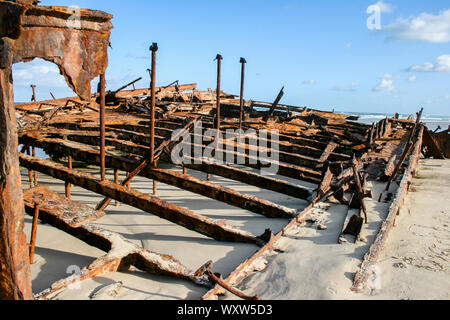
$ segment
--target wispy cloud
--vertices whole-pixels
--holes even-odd
[[[62,88],[68,87],[63,76],[61,75],[59,70],[56,65],[45,61],[40,59],[36,59],[32,61],[27,63],[21,63],[13,65],[13,72],[14,84],[20,86],[29,86],[33,84],[45,87],[49,87]]]
[[[413,75],[408,78],[408,82],[415,82],[417,80],[417,76],[415,75]]]
[[[439,57],[437,59],[436,63],[426,62],[424,64],[420,65],[414,65],[408,68],[407,71],[412,72],[441,72],[445,73],[450,72],[450,54],[446,54]]]
[[[450,8],[435,15],[427,13],[422,13],[416,17],[410,17],[406,19],[399,19],[394,23],[384,28],[382,32],[389,34],[388,40],[413,41],[423,41],[433,43],[443,43],[450,42]]]
[[[397,91],[395,89],[393,76],[390,74],[385,74],[381,79],[380,81],[373,89],[374,92],[393,92]]]
[[[307,81],[303,81],[302,84],[305,85],[314,85],[316,84],[316,80],[305,80]]]
[[[350,92],[354,92],[358,90],[356,89],[359,85],[359,83],[357,82],[353,82],[351,85],[347,86],[336,86],[331,89],[337,91]]]

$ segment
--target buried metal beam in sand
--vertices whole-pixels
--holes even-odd
[[[265,242],[249,232],[239,230],[227,225],[225,221],[217,221],[169,203],[159,198],[142,193],[138,191],[121,186],[108,181],[102,181],[88,174],[75,171],[50,161],[35,158],[20,154],[20,161],[22,166],[36,170],[42,173],[64,181],[67,181],[75,185],[99,194],[103,195],[154,215],[209,237],[220,241],[241,242],[261,244]]]
[[[328,196],[331,190],[331,186],[334,185],[339,184],[339,180],[343,177],[331,177],[327,173],[323,175],[322,182],[318,189],[318,193],[310,204],[279,233],[276,235],[271,234],[270,240],[251,257],[240,265],[229,275],[227,279],[223,280],[223,283],[230,287],[236,287],[254,271],[261,271],[260,267],[258,267],[259,261],[263,261],[276,249],[275,246],[276,242],[282,238],[285,234],[299,223],[307,221],[310,218],[309,215],[312,209],[319,203]],[[216,285],[214,289],[211,290],[202,297],[202,300],[210,300],[217,299],[219,295],[227,294],[223,286]]]
[[[396,218],[399,214],[408,193],[411,182],[417,169],[422,147],[424,127],[422,126],[420,130],[419,135],[415,143],[413,152],[409,159],[409,164],[407,168],[393,202],[390,207],[388,215],[386,219],[383,223],[379,232],[374,242],[365,256],[360,268],[355,276],[352,290],[356,292],[363,292],[365,289],[369,278],[373,272],[373,268],[377,262],[380,254],[383,249],[389,235],[389,234],[395,223]]]
[[[40,204],[40,220],[82,241],[107,253],[82,270],[80,274],[61,280],[53,284],[51,288],[37,295],[37,299],[48,299],[67,287],[91,278],[103,275],[111,272],[128,271],[132,265],[138,269],[152,274],[156,274],[189,281],[207,288],[212,287],[205,275],[199,275],[189,270],[176,259],[171,256],[151,252],[129,241],[118,234],[87,223],[101,218],[94,209],[82,204],[69,200],[45,187],[40,186],[26,191],[24,197],[26,208],[26,212],[32,215],[34,210],[33,199],[37,196],[44,198]]]

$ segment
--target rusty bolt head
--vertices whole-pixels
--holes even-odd
[[[153,43],[150,48],[150,51],[154,52],[158,51],[158,45],[157,43]]]

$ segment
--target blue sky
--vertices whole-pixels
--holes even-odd
[[[136,86],[148,86],[149,80],[146,70],[150,65],[149,47],[153,41],[159,44],[157,72],[158,85],[166,85],[176,80],[182,83],[198,83],[199,89],[216,88],[216,64],[213,60],[218,52],[223,55],[222,87],[225,92],[238,94],[240,83],[240,57],[246,57],[246,99],[273,101],[281,88],[285,85],[285,94],[282,103],[318,108],[323,110],[414,113],[423,106],[427,115],[450,115],[450,4],[448,0],[418,1],[407,0],[337,1],[326,0],[310,1],[211,1],[75,0],[43,0],[40,5],[63,5],[102,10],[113,14],[112,47],[109,51],[110,62],[107,73],[108,89],[116,89],[122,85],[139,77],[145,78]],[[40,100],[50,98],[50,90],[57,97],[73,96],[54,66],[39,59],[30,63],[14,65],[15,101],[29,101],[31,96],[30,83],[38,84],[37,95]],[[380,10],[381,30],[368,30],[367,21],[372,15],[367,13],[368,7],[376,4]]]

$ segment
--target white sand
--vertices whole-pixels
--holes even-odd
[[[374,274],[369,281],[370,295],[355,294],[350,290],[355,272],[358,268],[365,253],[368,249],[367,244],[358,243],[335,244],[347,210],[342,206],[333,205],[325,211],[317,210],[319,219],[328,223],[328,231],[318,231],[315,225],[300,226],[280,241],[280,246],[287,249],[286,253],[273,256],[268,268],[264,272],[255,274],[246,281],[242,288],[260,294],[263,299],[448,299],[450,295],[449,260],[449,222],[450,161],[422,160],[419,173],[413,183],[411,190],[396,226],[391,233],[378,265],[374,269]],[[373,209],[383,213],[383,219],[387,215],[388,205],[369,201],[369,227],[363,232],[368,244],[372,243],[380,225],[378,216]],[[376,200],[381,190],[378,185],[374,187]]]
[[[378,267],[378,277],[371,284],[374,289],[371,296],[357,295],[350,291],[354,274],[387,213],[389,204],[380,204],[373,200],[368,203],[370,224],[363,234],[368,242],[337,244],[347,211],[345,206],[333,204],[316,209],[318,222],[328,225],[328,230],[319,231],[314,224],[299,226],[279,242],[278,246],[287,252],[270,257],[271,262],[265,271],[253,275],[240,287],[265,299],[389,299],[416,298],[448,298],[449,285],[448,272],[448,257],[448,204],[442,191],[433,186],[437,177],[444,181],[439,184],[449,192],[450,161],[427,161],[422,164],[419,176],[414,182],[413,189],[420,191],[411,193]],[[214,271],[227,275],[258,249],[255,245],[245,244],[220,243],[152,215],[124,205],[116,207],[112,204],[108,209],[109,214],[94,224],[117,233],[151,251],[172,255],[190,269],[195,270],[209,260],[215,261]],[[66,290],[58,295],[56,299],[199,299],[207,290],[188,282],[136,272],[110,274],[83,282],[80,287]],[[38,230],[35,263],[32,267],[33,291],[37,293],[49,287],[54,282],[70,275],[67,267],[74,266],[85,267],[105,253],[47,225],[39,225]],[[269,226],[276,234],[287,224],[287,220],[266,218],[241,209],[163,184],[158,183],[158,196],[170,202],[204,215],[218,219],[227,219],[232,225],[259,235]],[[296,209],[304,208],[307,204],[301,200],[214,176],[213,182]],[[72,187],[72,199],[95,207],[102,197],[76,187]],[[39,174],[39,184],[48,185],[53,191],[64,193],[64,183]],[[143,178],[137,178],[131,186],[143,192],[151,192],[153,183]],[[116,298],[104,293],[119,280],[124,284]],[[31,217],[26,217],[26,232],[29,237],[31,226]],[[375,199],[384,185],[375,185]],[[190,171],[196,177],[205,178],[206,174]],[[443,272],[431,261],[437,262],[446,268]],[[23,171],[23,184],[27,186],[27,174]],[[436,250],[439,258],[430,258]],[[402,262],[405,268],[393,267]],[[436,165],[444,167],[429,167]]]

